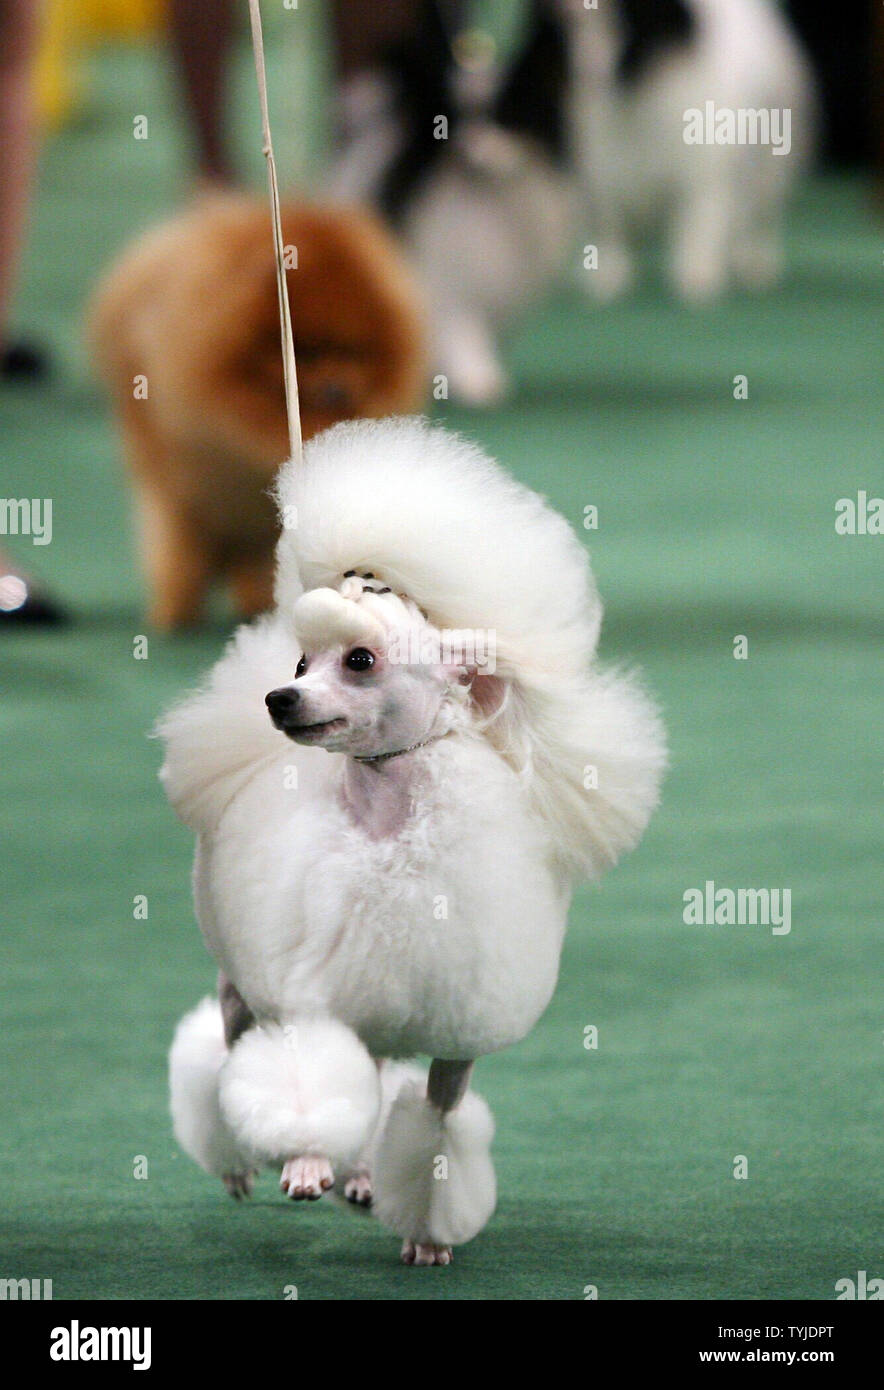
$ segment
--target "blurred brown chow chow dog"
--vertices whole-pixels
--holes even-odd
[[[279,524],[267,488],[289,451],[274,253],[268,208],[262,200],[239,194],[210,194],[130,247],[101,282],[90,309],[89,336],[98,369],[111,394],[135,490],[145,565],[152,597],[150,618],[163,629],[199,622],[208,590],[215,581],[229,582],[239,614],[248,617],[271,605],[272,557]],[[289,203],[283,207],[283,241],[297,249],[297,265],[287,276],[297,360],[302,429],[305,440],[341,419],[411,412],[421,408],[426,381],[423,317],[417,292],[393,241],[371,216],[358,210]]]

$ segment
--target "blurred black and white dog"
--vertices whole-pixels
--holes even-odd
[[[601,299],[613,298],[632,284],[634,247],[649,230],[663,230],[670,281],[678,294],[691,301],[713,298],[734,286],[762,288],[776,280],[781,261],[781,220],[789,188],[809,143],[811,84],[804,58],[771,0],[528,0],[521,39],[509,63],[495,63],[468,25],[468,6],[458,0],[420,0],[418,29],[374,70],[349,81],[341,100],[342,151],[331,181],[338,196],[373,200],[399,228],[419,267],[430,299],[433,371],[445,377],[450,397],[472,404],[492,403],[507,390],[496,343],[502,330],[552,281],[572,242],[584,244],[585,284]]]
[[[421,0],[417,30],[374,72],[351,81],[342,101],[343,151],[333,177],[333,191],[343,197],[375,201],[402,234],[417,263],[429,300],[432,369],[446,378],[449,396],[469,404],[489,404],[505,394],[506,381],[495,343],[499,332],[546,286],[560,265],[572,220],[572,192],[568,175],[565,93],[567,72],[566,34],[559,15],[546,4],[531,0],[528,26],[516,59],[507,69],[495,65],[469,41],[471,32],[463,28],[467,7],[438,0]]]

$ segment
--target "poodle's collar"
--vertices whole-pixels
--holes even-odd
[[[445,737],[445,733],[442,733],[413,745],[401,749],[375,755],[352,755],[355,761],[362,763],[373,763],[384,762],[396,757],[418,750],[434,743]]]

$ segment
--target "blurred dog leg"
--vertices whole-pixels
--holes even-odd
[[[736,204],[736,229],[731,254],[733,272],[740,284],[750,291],[768,290],[781,279],[784,267],[784,221],[789,189],[789,171],[782,160],[766,158],[766,151],[748,149],[745,154],[752,167],[752,176]]]
[[[205,547],[198,529],[173,502],[141,482],[135,482],[143,560],[152,595],[150,621],[155,627],[164,630],[195,625],[201,618],[212,571],[212,558]]]
[[[492,331],[480,314],[474,315],[440,306],[431,340],[435,349],[434,360],[440,373],[446,378],[452,398],[467,405],[480,406],[495,404],[507,396],[509,383],[498,355]]]
[[[699,303],[715,299],[726,290],[728,278],[728,254],[733,227],[730,188],[726,182],[707,181],[696,187],[683,190],[683,197],[673,215],[671,231],[670,274],[674,287],[687,302]]]
[[[273,598],[273,559],[263,556],[240,563],[231,571],[230,582],[235,604],[241,617],[247,619],[258,615],[271,607]]]

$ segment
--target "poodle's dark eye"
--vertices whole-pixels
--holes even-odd
[[[306,656],[302,655],[299,660],[296,667],[295,676],[297,678],[305,674],[308,666],[308,661]]]
[[[345,664],[348,669],[361,672],[368,670],[375,664],[375,657],[368,649],[356,647],[345,657]]]

